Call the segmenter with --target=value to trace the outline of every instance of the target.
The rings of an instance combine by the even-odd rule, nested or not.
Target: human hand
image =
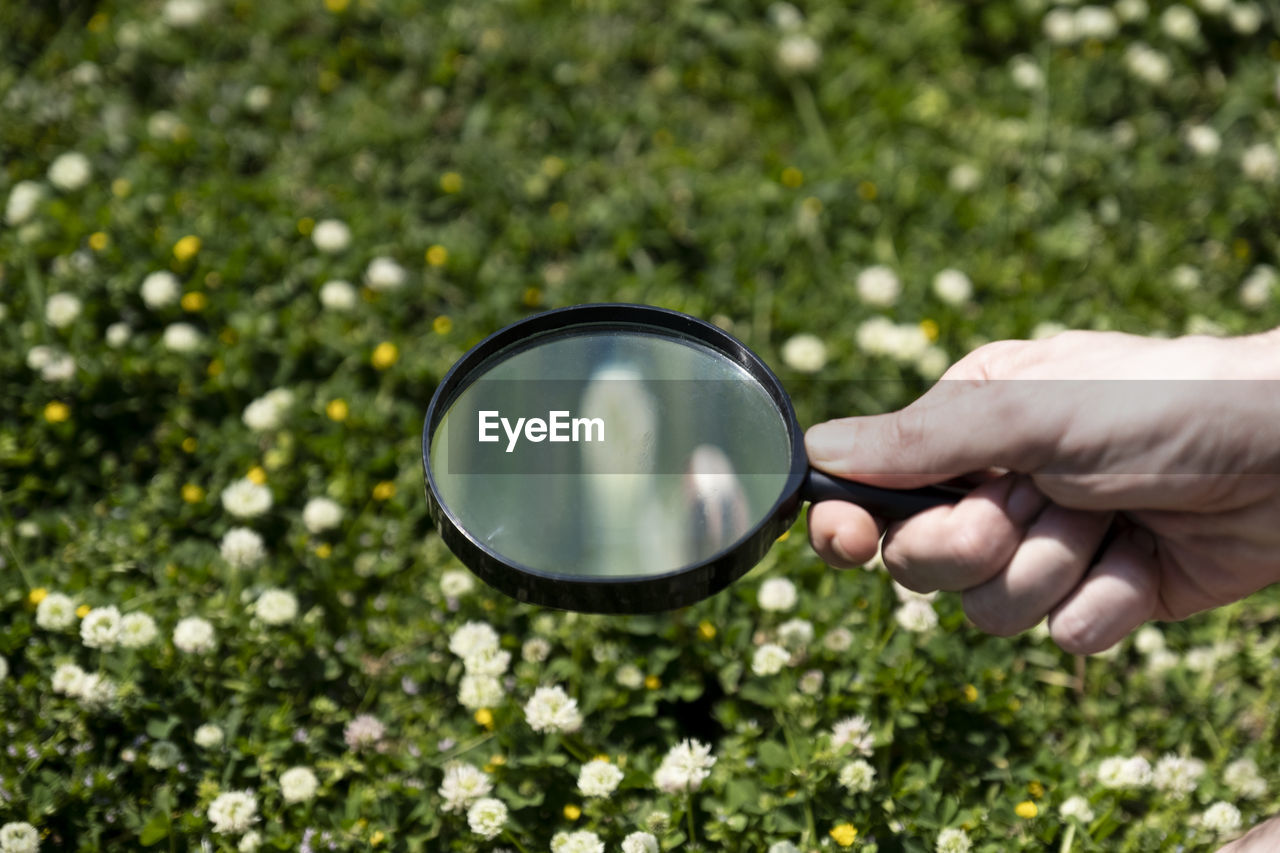
[[[906,409],[885,415],[834,420],[811,428],[805,438],[811,464],[825,472],[875,485],[908,489],[982,471],[987,479],[955,506],[934,508],[887,527],[883,543],[884,564],[901,584],[917,591],[962,590],[965,612],[980,629],[1013,636],[1047,616],[1052,638],[1068,652],[1091,653],[1105,650],[1148,619],[1173,620],[1240,599],[1280,578],[1280,383],[1229,380],[1280,380],[1279,331],[1240,339],[1189,337],[1165,341],[1116,333],[1068,332],[1043,341],[1003,341],[980,348],[955,364],[933,388]],[[829,500],[810,507],[810,540],[826,562],[841,568],[872,559],[885,524],[854,504]],[[1118,535],[1094,558],[1114,520]]]

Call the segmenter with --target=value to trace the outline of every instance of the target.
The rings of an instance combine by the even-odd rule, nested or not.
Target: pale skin
[[[978,628],[997,635],[1013,636],[1047,618],[1050,635],[1065,650],[1086,655],[1107,649],[1148,620],[1176,620],[1243,598],[1280,579],[1280,385],[1235,380],[1280,380],[1279,329],[1251,337],[1152,339],[1118,333],[1068,332],[1043,341],[1002,341],[977,349],[955,364],[937,385],[908,408],[887,415],[839,419],[815,426],[805,436],[810,462],[822,471],[876,485],[909,489],[967,475],[981,483],[955,506],[938,507],[889,525],[850,502],[822,502],[810,508],[810,539],[821,557],[836,568],[862,565],[873,558],[881,541],[884,564],[896,580],[915,591],[960,591],[966,613]],[[1280,825],[1275,819],[1228,846],[1229,853],[1274,849]]]

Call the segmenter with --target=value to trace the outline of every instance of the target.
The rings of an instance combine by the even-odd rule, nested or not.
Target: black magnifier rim
[[[474,573],[491,586],[519,601],[565,610],[606,614],[662,612],[687,606],[719,592],[759,563],[773,542],[793,525],[801,504],[800,494],[808,467],[802,431],[789,396],[770,367],[740,341],[713,324],[673,310],[640,304],[600,303],[566,307],[532,315],[495,332],[475,345],[451,368],[438,385],[426,412],[422,440],[422,460],[429,513],[447,547]],[[700,342],[744,369],[764,387],[787,426],[791,447],[790,466],[786,482],[768,514],[734,544],[700,561],[660,575],[591,577],[541,572],[502,556],[474,537],[441,497],[430,464],[430,438],[452,404],[480,369],[549,335],[586,328],[623,331],[632,329]]]

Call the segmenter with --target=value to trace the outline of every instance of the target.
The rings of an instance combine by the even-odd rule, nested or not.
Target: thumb
[[[912,488],[995,467],[1029,473],[1045,462],[1057,439],[1052,397],[1045,400],[1046,383],[979,379],[943,379],[906,409],[882,415],[837,419],[810,427],[804,439],[811,465],[828,473],[873,485],[897,488]]]

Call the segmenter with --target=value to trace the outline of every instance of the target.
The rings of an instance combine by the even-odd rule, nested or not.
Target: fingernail
[[[848,429],[832,422],[825,422],[812,427],[805,433],[805,444],[807,453],[812,461],[828,461],[839,458],[847,453],[849,448]]]
[[[1048,500],[1037,488],[1031,477],[1019,476],[1012,487],[1006,502],[1006,511],[1009,518],[1016,524],[1020,526],[1025,525],[1032,521],[1047,504]]]

